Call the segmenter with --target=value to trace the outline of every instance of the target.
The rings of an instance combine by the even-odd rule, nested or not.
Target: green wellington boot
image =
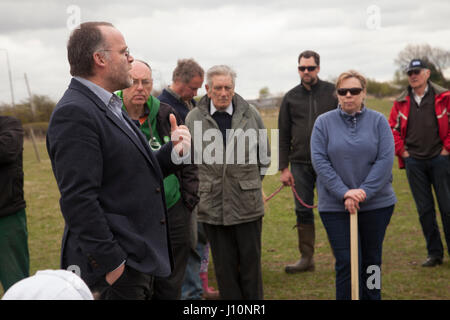
[[[313,256],[314,255],[315,235],[315,229],[314,224],[298,224],[297,226],[299,251],[300,251],[301,256],[300,260],[293,264],[285,266],[285,273],[295,273],[309,271],[314,271],[315,268]]]

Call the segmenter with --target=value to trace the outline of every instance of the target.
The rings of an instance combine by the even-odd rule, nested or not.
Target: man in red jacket
[[[426,267],[433,267],[442,263],[444,250],[437,223],[432,188],[434,188],[441,215],[448,253],[450,253],[450,161],[449,157],[450,145],[450,128],[449,123],[450,101],[450,91],[439,86],[429,81],[430,71],[424,61],[419,59],[413,59],[409,64],[407,70],[409,85],[406,91],[395,101],[390,115],[389,122],[392,129],[395,142],[395,152],[398,157],[400,168],[405,168],[408,180],[416,205],[427,246],[428,258],[421,266]]]

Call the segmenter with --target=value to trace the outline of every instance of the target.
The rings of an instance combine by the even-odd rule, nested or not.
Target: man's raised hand
[[[176,152],[179,156],[183,156],[189,154],[191,146],[191,135],[188,128],[184,125],[178,126],[176,118],[174,114],[170,114],[169,119],[171,127],[171,141],[173,142],[174,148]]]

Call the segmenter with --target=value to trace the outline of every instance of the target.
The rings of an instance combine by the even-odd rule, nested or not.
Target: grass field
[[[334,270],[334,260],[324,228],[316,211],[315,216],[317,237],[315,258],[316,264],[315,272],[289,275],[284,272],[284,266],[298,259],[296,230],[292,228],[295,223],[294,204],[290,190],[284,188],[279,194],[267,203],[263,226],[262,253],[262,262],[265,298],[270,300],[295,299],[335,299]],[[406,179],[405,172],[399,170],[395,160],[393,171],[394,187],[398,200],[394,214],[388,227],[384,243],[382,273],[382,298],[399,300],[410,299],[450,299],[450,261],[446,253],[443,265],[431,269],[420,267],[421,262],[426,258],[425,244],[414,203]],[[38,164],[31,142],[26,140],[24,150],[25,194],[27,204],[30,256],[31,262],[30,271],[32,275],[38,270],[59,268],[60,246],[64,223],[59,207],[59,194],[45,147],[45,140],[40,140],[38,144],[41,160]],[[392,104],[390,101],[369,99],[366,105],[387,115]],[[267,196],[279,187],[279,174],[265,177],[263,186]],[[277,113],[266,113],[264,117],[267,128],[277,128]],[[210,284],[215,285],[213,269],[210,264]],[[438,215],[438,223],[442,234],[442,223]]]

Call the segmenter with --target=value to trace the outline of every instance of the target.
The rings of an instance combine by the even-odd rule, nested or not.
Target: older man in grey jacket
[[[205,87],[207,94],[187,116],[186,123],[194,137],[195,153],[195,161],[198,165],[200,182],[199,187],[198,221],[203,222],[210,243],[221,298],[226,300],[249,299],[263,299],[261,263],[261,235],[264,206],[262,195],[262,178],[270,163],[270,159],[267,154],[268,144],[264,125],[259,112],[234,91],[236,74],[229,66],[219,65],[211,68],[207,71]]]

